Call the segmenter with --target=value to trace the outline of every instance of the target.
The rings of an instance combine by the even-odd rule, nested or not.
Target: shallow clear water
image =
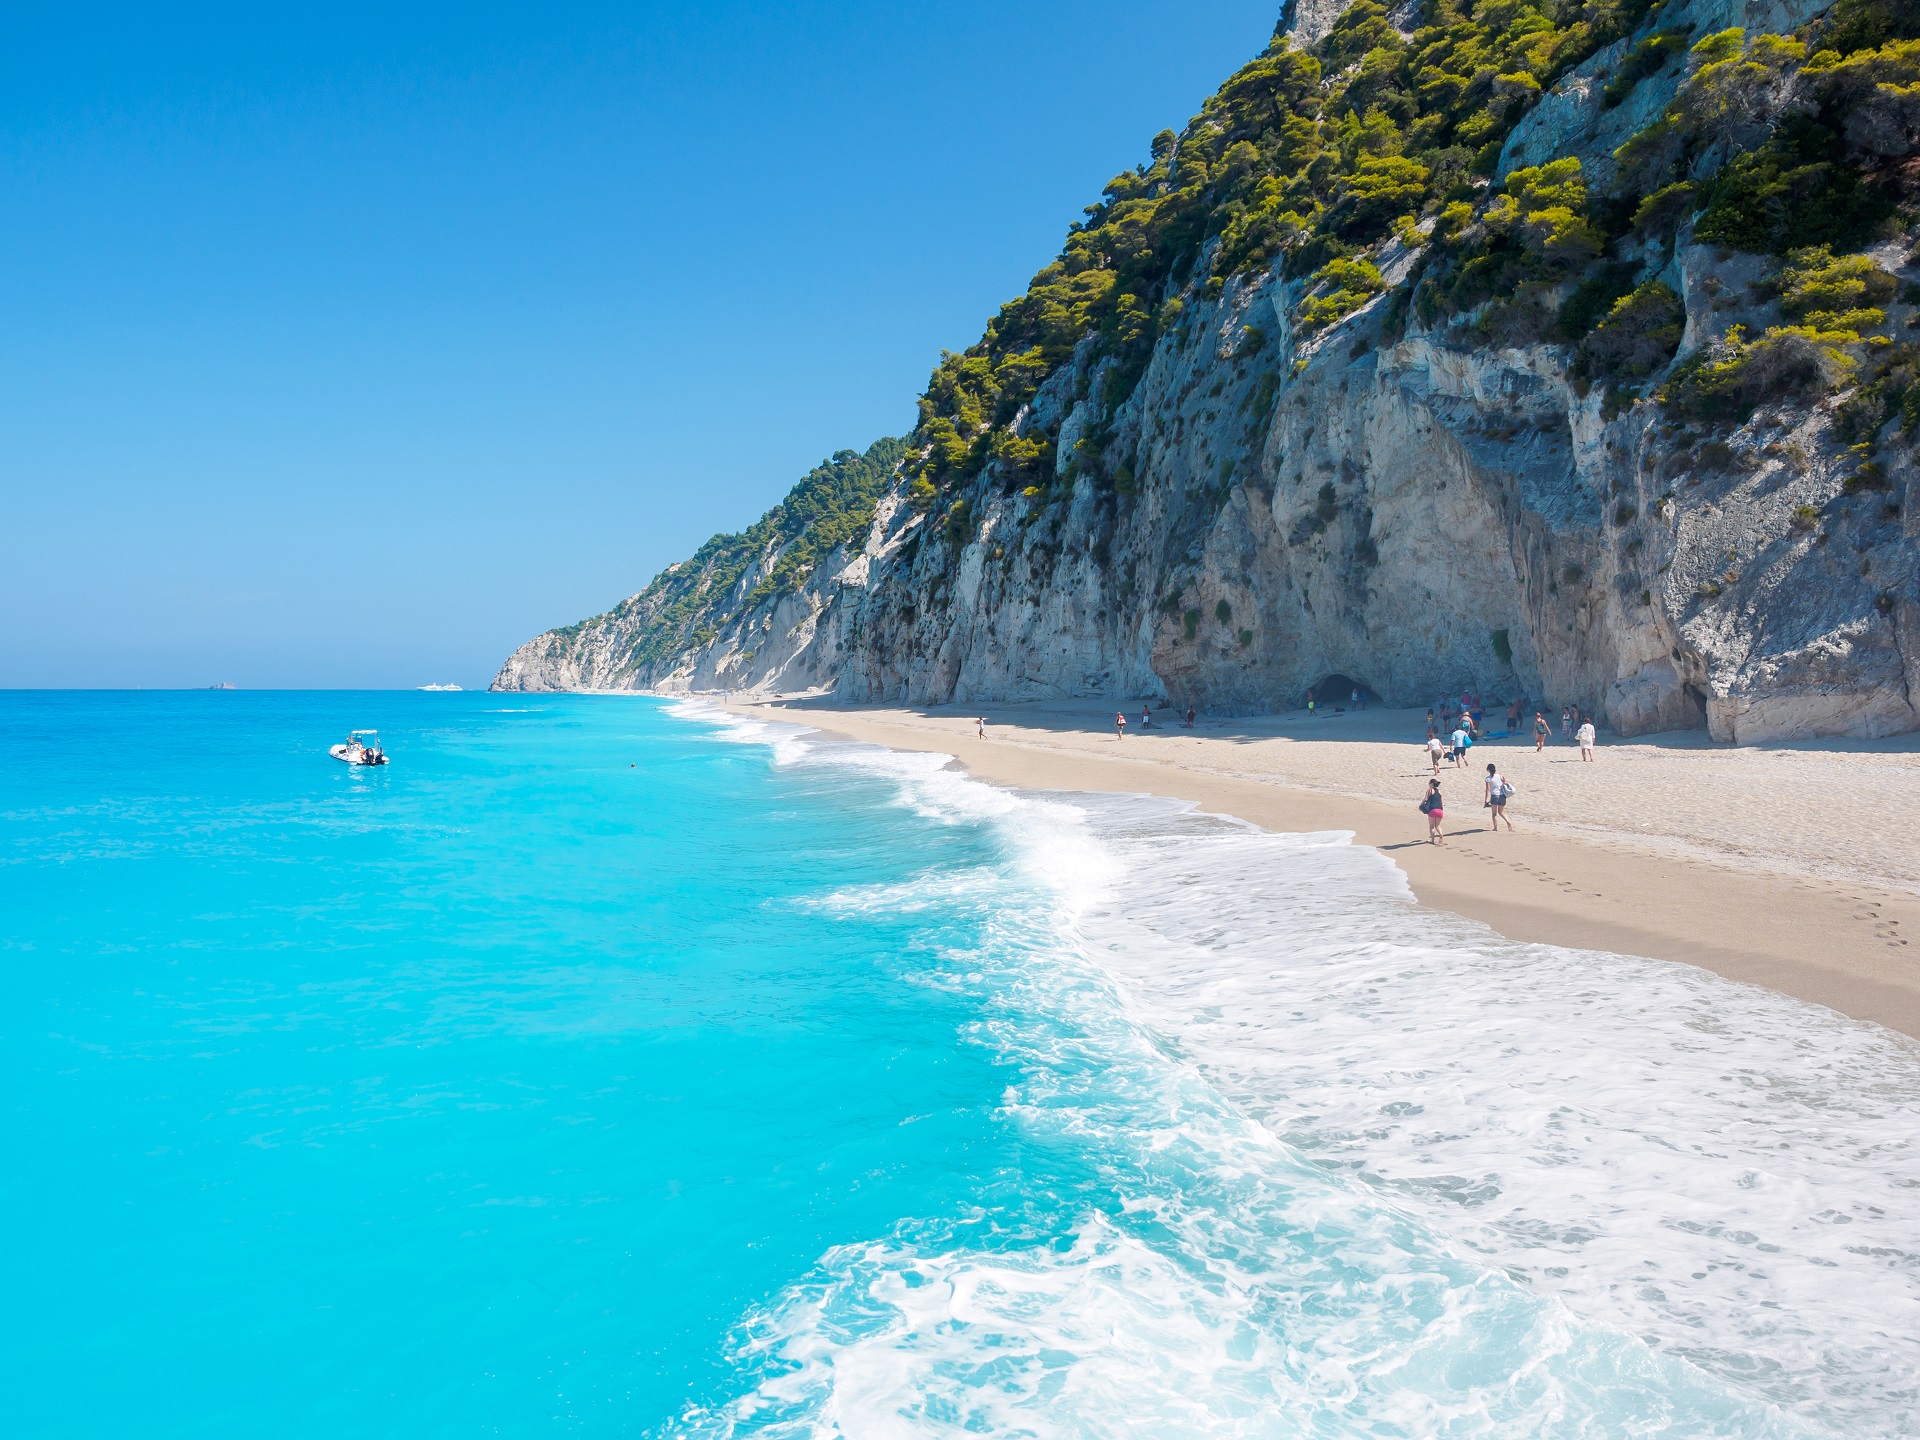
[[[1410,905],[1391,865],[1330,837],[1267,836],[1138,798],[1015,797],[967,782],[930,759],[820,743],[646,699],[462,695],[0,695],[12,771],[0,805],[0,1045],[7,1098],[0,1428],[8,1435],[1369,1435],[1919,1435],[1920,1059],[1903,1039],[1678,967],[1510,944]],[[396,763],[351,771],[323,751],[348,726],[379,725]]]

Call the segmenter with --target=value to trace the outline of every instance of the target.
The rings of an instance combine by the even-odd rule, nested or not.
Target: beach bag
[[[1433,808],[1433,797],[1430,793],[1423,798],[1417,807],[1420,813],[1425,814],[1430,813]]]
[[[1515,792],[1515,787],[1503,778],[1500,785],[1495,788],[1494,795],[1495,803],[1503,805],[1507,803]]]

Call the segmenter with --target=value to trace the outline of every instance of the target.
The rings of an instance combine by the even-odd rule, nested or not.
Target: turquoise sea
[[[652,698],[462,694],[0,692],[0,737],[14,760],[0,797],[0,1081],[5,1095],[0,1433],[10,1437],[666,1436],[1920,1436],[1920,1049],[1900,1037],[1683,967],[1515,944],[1413,906],[1392,865],[1338,836],[1271,836],[1144,797],[1017,796],[975,784],[932,757],[900,756]],[[379,727],[394,764],[350,770],[325,752],[349,727]]]

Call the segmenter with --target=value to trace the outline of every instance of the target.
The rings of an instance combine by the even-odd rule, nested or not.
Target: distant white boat
[[[237,689],[236,685],[231,682],[224,682],[224,681],[209,686],[208,689],[218,691],[231,691]]]
[[[460,692],[464,688],[457,684],[429,684],[418,688],[422,691],[429,692]]]
[[[350,732],[346,741],[329,747],[329,753],[335,758],[352,765],[380,766],[390,763],[379,742],[378,732],[373,730],[356,730]]]

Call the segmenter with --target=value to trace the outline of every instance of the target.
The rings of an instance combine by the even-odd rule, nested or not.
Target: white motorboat
[[[374,730],[353,730],[345,741],[331,746],[329,752],[335,758],[352,765],[384,765],[390,762],[380,746],[378,732]]]

